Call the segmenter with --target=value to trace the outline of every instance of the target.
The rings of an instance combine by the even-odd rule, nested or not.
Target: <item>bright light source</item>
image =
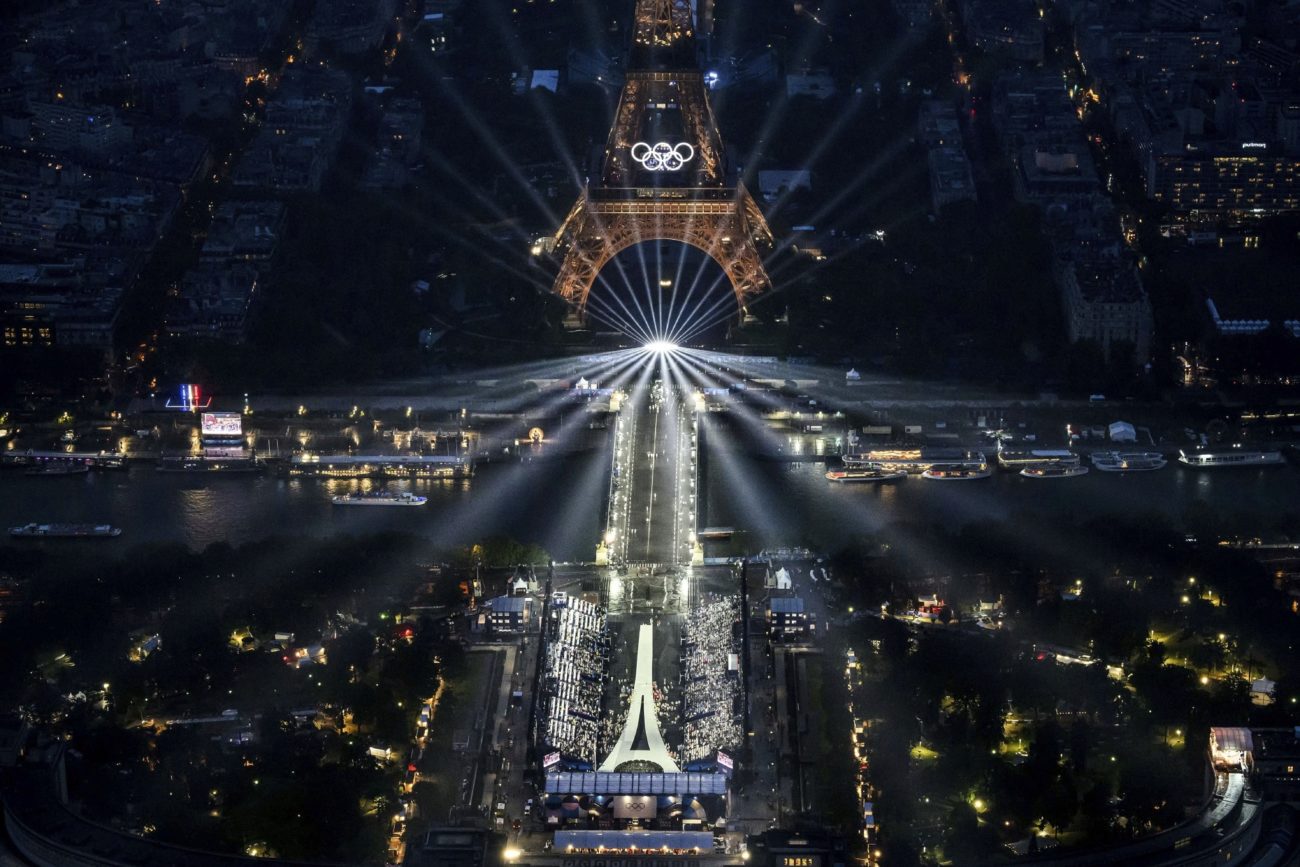
[[[678,348],[677,344],[669,340],[661,339],[656,339],[646,343],[643,348],[655,354],[664,354],[672,352]]]
[[[504,856],[507,861],[515,861],[519,859],[522,854],[521,850],[517,848],[508,848],[503,852]]]

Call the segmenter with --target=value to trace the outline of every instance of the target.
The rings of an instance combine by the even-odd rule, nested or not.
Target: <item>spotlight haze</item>
[[[667,354],[673,352],[679,348],[677,344],[670,340],[662,339],[655,339],[644,344],[643,348],[654,354]]]

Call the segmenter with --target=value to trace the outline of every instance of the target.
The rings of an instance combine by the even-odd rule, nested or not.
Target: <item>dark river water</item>
[[[1163,470],[1128,474],[1092,472],[1072,479],[1029,479],[1012,472],[995,471],[990,479],[963,481],[933,481],[916,477],[892,484],[839,485],[825,480],[826,465],[818,463],[781,464],[724,458],[716,452],[709,456],[709,523],[747,529],[760,545],[785,544],[795,538],[788,528],[797,528],[805,541],[824,547],[850,536],[873,532],[892,522],[936,523],[953,527],[980,520],[1012,520],[1032,516],[1072,525],[1092,516],[1163,514],[1179,525],[1185,513],[1198,499],[1227,511],[1264,515],[1300,512],[1300,471],[1291,466],[1205,470],[1188,469],[1172,461]]]
[[[197,549],[219,540],[237,544],[275,534],[329,535],[394,529],[420,533],[452,546],[499,534],[543,545],[557,560],[590,560],[601,533],[609,463],[608,450],[597,449],[560,459],[483,465],[470,480],[387,483],[391,488],[415,491],[430,498],[425,508],[332,507],[330,496],[376,483],[231,475],[222,477],[158,473],[150,467],[70,477],[29,477],[16,470],[0,473],[0,526],[53,521],[109,522],[124,529],[120,539],[93,543],[118,552],[142,542],[178,542]],[[913,478],[887,485],[838,485],[825,481],[826,464],[765,462],[735,451],[710,448],[706,450],[703,524],[741,529],[748,549],[806,543],[829,549],[847,539],[899,521],[933,523],[956,527],[971,521],[1015,519],[1027,515],[1059,521],[1064,528],[1092,515],[1162,512],[1177,522],[1197,499],[1223,509],[1267,516],[1300,511],[1300,471],[1293,466],[1210,470],[1189,470],[1173,462],[1161,471],[1125,475],[1095,472],[1075,479],[1034,480],[1003,472],[985,480],[941,482]]]

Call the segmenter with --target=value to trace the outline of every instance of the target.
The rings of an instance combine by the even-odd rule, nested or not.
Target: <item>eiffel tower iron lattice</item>
[[[677,241],[704,252],[720,265],[731,284],[739,309],[771,286],[759,250],[770,246],[773,238],[759,207],[739,179],[730,179],[704,79],[695,59],[691,0],[637,0],[631,60],[597,178],[590,181],[553,238],[563,258],[553,291],[571,305],[570,324],[583,324],[592,287],[602,268],[623,251],[642,242]]]

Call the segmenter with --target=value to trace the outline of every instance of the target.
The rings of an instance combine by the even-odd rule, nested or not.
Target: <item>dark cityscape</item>
[[[0,23],[0,867],[273,865],[383,867],[1222,867],[1300,867],[1300,5],[1295,0],[5,0]]]

